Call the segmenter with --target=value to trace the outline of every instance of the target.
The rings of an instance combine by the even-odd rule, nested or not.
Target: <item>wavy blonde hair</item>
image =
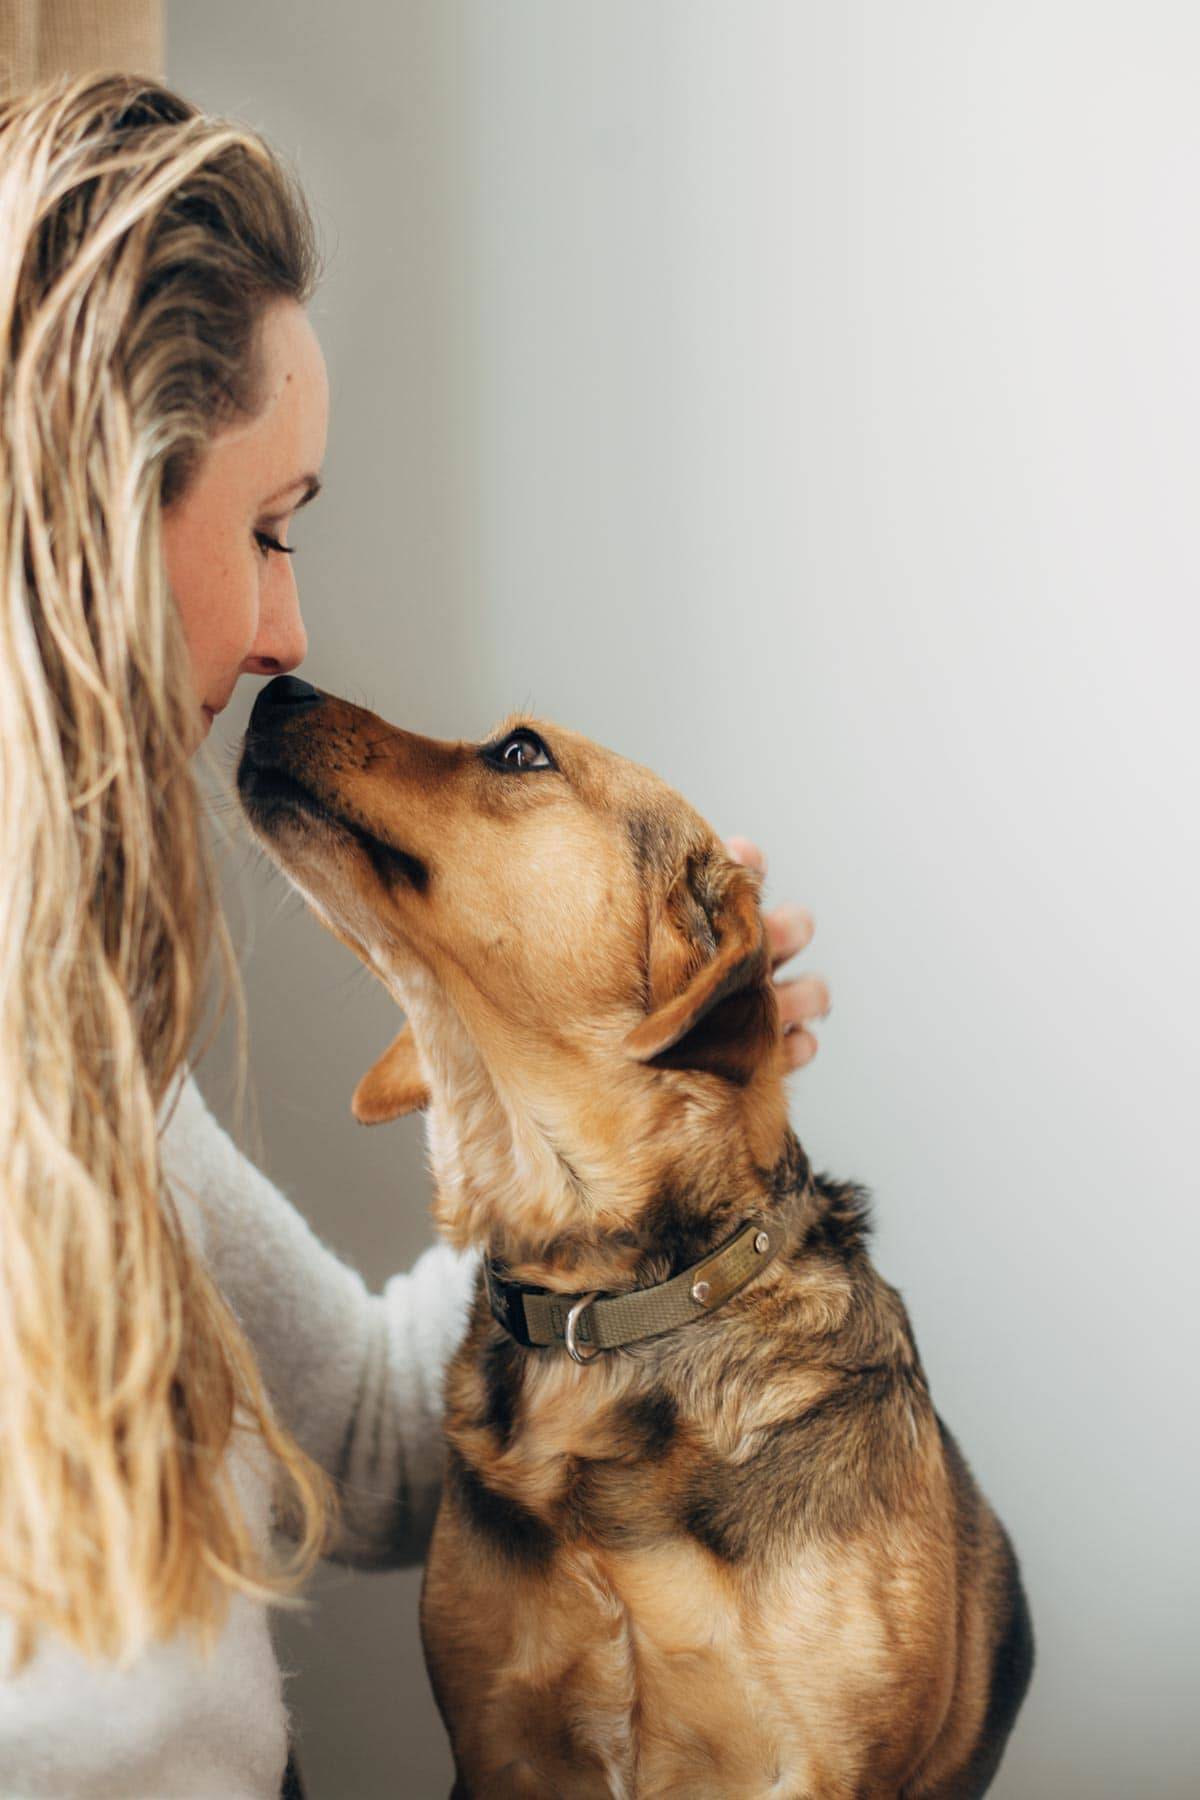
[[[327,1518],[324,1479],[272,1416],[246,1339],[189,1247],[163,1177],[159,1115],[197,1035],[214,960],[236,981],[188,761],[197,710],[181,628],[162,570],[161,512],[180,496],[218,427],[257,408],[257,331],[265,305],[277,298],[308,299],[316,266],[310,219],[298,190],[256,134],[211,118],[157,84],[116,75],[59,83],[0,106],[0,912],[0,1606],[15,1622],[18,1666],[47,1628],[90,1656],[119,1660],[186,1625],[213,1641],[234,1588],[268,1598],[286,1594],[322,1546]],[[231,1486],[227,1449],[244,1423],[263,1438],[281,1475],[295,1556],[263,1566]]]

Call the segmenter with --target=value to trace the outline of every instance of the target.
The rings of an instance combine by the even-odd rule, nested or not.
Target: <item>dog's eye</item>
[[[545,744],[535,733],[524,728],[511,733],[487,752],[489,760],[508,771],[523,772],[532,769],[553,769],[555,765]]]

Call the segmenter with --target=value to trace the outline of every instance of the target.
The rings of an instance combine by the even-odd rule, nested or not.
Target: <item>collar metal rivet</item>
[[[765,1231],[759,1231],[756,1235],[754,1241],[754,1247],[757,1252],[761,1253],[765,1253],[769,1247],[769,1234]]]
[[[709,1282],[699,1279],[691,1288],[691,1296],[696,1303],[703,1304],[707,1302],[711,1291]]]

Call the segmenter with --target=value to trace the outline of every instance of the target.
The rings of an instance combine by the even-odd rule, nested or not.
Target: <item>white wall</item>
[[[179,87],[260,125],[295,157],[318,202],[333,260],[316,312],[335,384],[328,495],[297,532],[314,679],[426,731],[467,735],[525,702],[660,768],[726,829],[757,835],[773,853],[773,890],[811,903],[836,1001],[817,1067],[796,1082],[794,1118],[816,1160],[877,1190],[879,1265],[906,1293],[936,1395],[1023,1555],[1040,1643],[1036,1683],[995,1791],[1009,1800],[1164,1800],[1196,1791],[1195,1501],[1197,937],[1196,626],[1200,269],[1200,14],[1164,0],[772,4],[756,0],[175,3],[170,14],[169,65]],[[426,1239],[419,1140],[408,1128],[361,1134],[345,1113],[352,1082],[392,1027],[388,1005],[252,863],[236,883],[255,939],[248,979],[268,1162],[321,1230],[378,1282]],[[447,1767],[415,1647],[413,1577],[337,1578],[308,1626],[285,1631],[313,1800],[445,1792]]]

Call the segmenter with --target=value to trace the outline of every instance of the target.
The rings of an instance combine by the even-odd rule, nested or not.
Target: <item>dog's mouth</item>
[[[424,861],[385,839],[327,803],[290,770],[261,762],[247,746],[243,751],[237,773],[238,796],[253,827],[281,851],[280,836],[285,827],[298,825],[303,831],[314,823],[341,840],[350,840],[362,851],[381,882],[388,888],[400,883],[423,893],[428,886],[431,871]]]

